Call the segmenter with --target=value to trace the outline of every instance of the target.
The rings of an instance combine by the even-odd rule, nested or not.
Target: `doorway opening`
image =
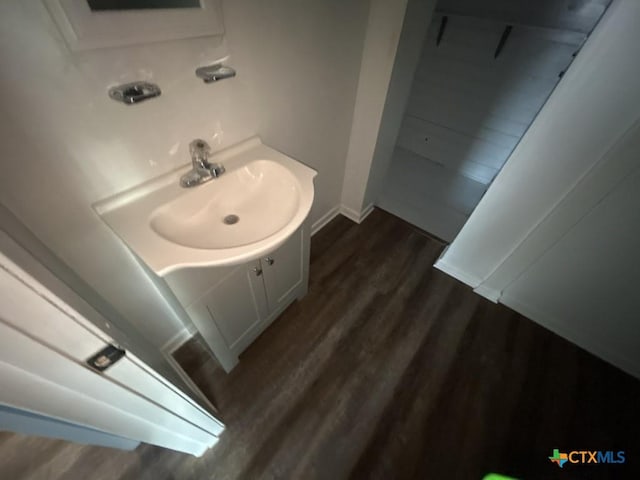
[[[528,129],[609,5],[611,0],[546,0],[539,2],[492,0],[477,2],[462,0],[439,0],[422,47],[389,168],[376,205],[449,243],[455,238]]]

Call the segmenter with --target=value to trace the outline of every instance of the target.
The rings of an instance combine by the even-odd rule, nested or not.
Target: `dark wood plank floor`
[[[312,262],[309,295],[289,308],[242,356],[238,368],[226,376],[195,338],[178,352],[177,358],[218,407],[228,428],[217,446],[199,459],[147,445],[128,453],[7,434],[0,435],[0,478],[243,479],[480,479],[491,470],[523,479],[639,478],[640,382],[508,309],[482,299],[465,286],[431,267],[444,246],[387,213],[376,210],[360,227],[339,216],[312,239]],[[561,470],[547,459],[553,448],[572,450],[626,450],[626,465],[567,465]]]

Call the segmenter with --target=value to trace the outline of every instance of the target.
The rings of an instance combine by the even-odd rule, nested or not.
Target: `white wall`
[[[342,190],[342,212],[358,223],[371,206],[364,203],[366,190],[377,138],[381,123],[385,103],[407,6],[407,0],[400,0],[393,2],[382,0],[371,0],[360,70],[355,107],[348,150]]]
[[[393,152],[407,104],[409,96],[427,32],[436,3],[436,0],[408,0],[403,25],[386,97],[382,116],[367,181],[363,204],[365,206],[373,203],[378,197],[391,161]]]
[[[152,281],[131,254],[91,209],[91,203],[189,162],[187,144],[195,137],[208,139],[215,149],[223,148],[258,132],[265,141],[319,170],[312,221],[339,202],[367,11],[367,0],[352,2],[272,2],[268,7],[257,1],[227,1],[224,6],[227,44],[203,38],[70,54],[42,2],[13,0],[0,3],[0,57],[4,66],[0,72],[0,106],[4,125],[0,135],[0,200],[53,251],[158,347],[184,328],[185,316],[161,283]],[[156,81],[164,91],[161,97],[128,108],[109,99],[106,92],[109,85],[141,78]],[[230,52],[238,77],[208,86],[194,76],[194,67],[214,60]]]
[[[229,0],[224,4],[225,23],[231,53],[246,86],[255,110],[249,112],[258,122],[258,131],[267,144],[305,163],[318,171],[315,181],[316,195],[311,213],[312,223],[340,204],[341,191],[359,73],[369,5],[369,0],[358,0],[343,2],[336,0],[281,0],[266,2],[255,0]]]

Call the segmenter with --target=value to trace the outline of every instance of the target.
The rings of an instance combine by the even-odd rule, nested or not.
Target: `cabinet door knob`
[[[252,270],[256,275],[257,276],[261,276],[263,272],[261,268],[256,266],[252,268]]]
[[[275,261],[272,257],[266,257],[265,259],[268,265],[273,265]]]

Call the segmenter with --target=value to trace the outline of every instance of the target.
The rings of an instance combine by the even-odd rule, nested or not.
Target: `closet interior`
[[[534,2],[518,0],[439,0],[425,39],[391,162],[377,206],[448,242],[454,239],[543,106],[608,6],[611,0],[543,0]]]

